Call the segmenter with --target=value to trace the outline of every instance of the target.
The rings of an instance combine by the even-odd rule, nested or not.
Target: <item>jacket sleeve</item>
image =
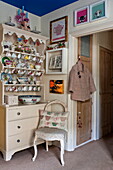
[[[69,92],[73,92],[73,79],[74,81],[73,76],[73,70],[72,68],[69,74],[69,78],[68,89]]]
[[[90,88],[90,92],[91,94],[95,92],[96,90],[96,89],[93,78],[91,73],[89,71],[89,78]]]

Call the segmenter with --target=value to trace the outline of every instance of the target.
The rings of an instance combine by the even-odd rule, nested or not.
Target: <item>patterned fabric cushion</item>
[[[62,129],[66,131],[67,131],[67,120],[69,113],[70,112],[53,112],[40,110],[40,117],[39,128],[46,127],[55,128]]]

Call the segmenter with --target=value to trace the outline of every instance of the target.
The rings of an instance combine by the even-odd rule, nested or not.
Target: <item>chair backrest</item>
[[[53,100],[51,101],[50,101],[45,105],[44,110],[45,111],[49,105],[54,104],[59,104],[64,108],[64,112],[68,111],[67,110],[67,108],[65,104],[65,103],[62,102],[58,100]]]
[[[45,105],[44,110],[40,110],[40,117],[39,128],[46,127],[62,129],[66,131],[68,130],[68,124],[67,124],[69,112],[68,113],[66,105],[62,102],[58,100],[52,100],[54,101],[50,101]],[[63,107],[64,111],[63,112],[59,111],[47,111],[47,107],[51,105],[52,104],[59,104]]]

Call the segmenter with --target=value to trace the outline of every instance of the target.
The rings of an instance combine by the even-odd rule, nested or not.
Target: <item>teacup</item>
[[[37,89],[37,87],[33,87],[33,91],[36,91]]]
[[[20,59],[21,58],[21,54],[18,54],[17,58]]]
[[[37,64],[35,65],[35,69],[40,69],[41,67],[41,65]]]
[[[34,58],[31,60],[36,61],[36,57],[32,57]]]
[[[9,73],[9,69],[5,69],[4,73],[5,71],[5,73]]]
[[[23,86],[23,91],[28,91],[28,87],[26,85],[24,88]]]
[[[41,76],[42,74],[42,72],[36,72],[35,75],[37,76]]]
[[[31,91],[32,91],[32,86],[29,86],[28,90]]]
[[[22,87],[18,87],[18,91],[22,91]]]
[[[7,52],[6,55],[7,57],[11,57],[11,53],[9,52]]]
[[[14,53],[12,53],[11,57],[14,58],[16,58],[16,54]]]
[[[37,88],[37,91],[40,91],[41,89],[41,87],[39,85]]]
[[[10,91],[10,87],[6,87],[5,90],[6,91]]]

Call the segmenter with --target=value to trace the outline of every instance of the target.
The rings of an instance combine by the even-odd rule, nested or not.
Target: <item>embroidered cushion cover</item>
[[[66,131],[67,131],[67,120],[69,113],[70,112],[53,112],[40,110],[40,117],[39,128],[45,127],[54,128],[62,129]]]

